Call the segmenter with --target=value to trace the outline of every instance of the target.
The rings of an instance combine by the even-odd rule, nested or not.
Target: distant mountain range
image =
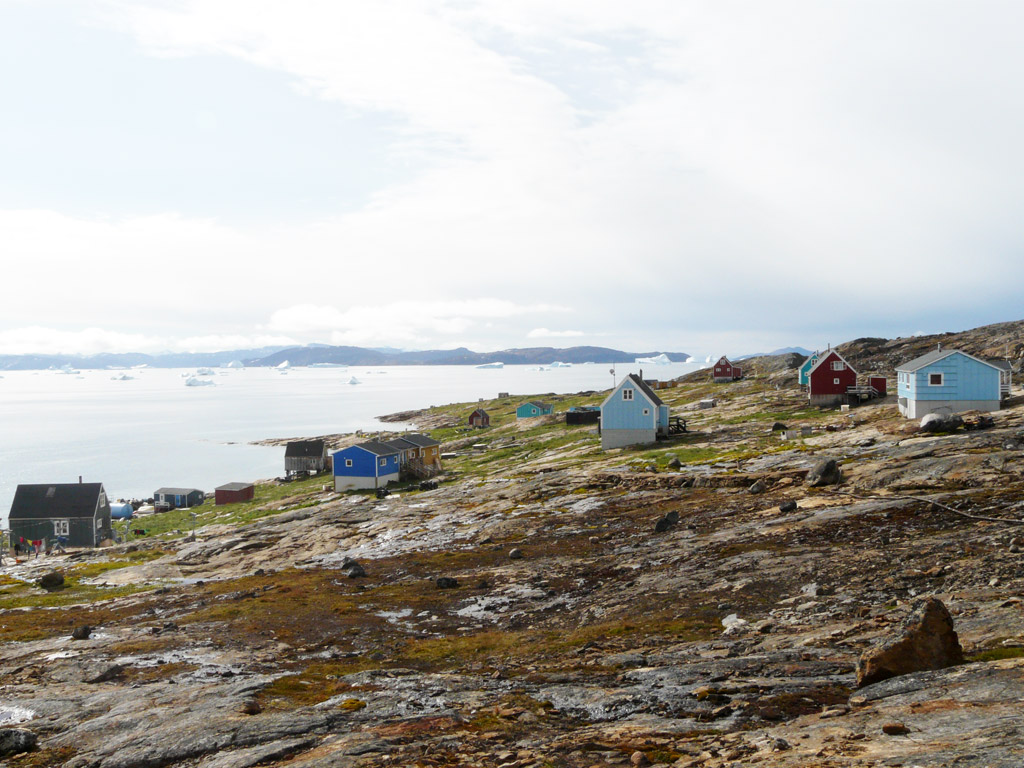
[[[475,352],[463,347],[450,350],[404,351],[398,350],[312,344],[300,347],[271,347],[210,353],[172,353],[149,355],[139,353],[101,354],[90,356],[68,355],[0,355],[0,370],[42,370],[66,366],[81,369],[127,368],[144,365],[157,368],[215,367],[238,359],[248,367],[276,366],[287,360],[292,365],[302,366],[320,363],[327,363],[362,366],[425,365],[478,365],[495,362],[538,365],[555,362],[576,363],[633,363],[636,358],[657,356],[664,353],[659,351],[627,352],[603,347],[583,346],[560,349],[549,347],[509,349],[486,353]],[[685,362],[690,355],[680,352],[666,352],[672,362]]]
[[[743,355],[736,358],[738,360],[742,360],[757,357],[766,357],[790,354],[797,354],[807,357],[813,352],[801,347],[784,347],[770,352],[762,353],[755,353]]]

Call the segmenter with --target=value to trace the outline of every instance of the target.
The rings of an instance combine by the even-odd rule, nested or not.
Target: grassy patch
[[[1024,647],[999,647],[979,652],[967,657],[967,661],[972,662],[987,662],[1006,659],[1024,658]]]

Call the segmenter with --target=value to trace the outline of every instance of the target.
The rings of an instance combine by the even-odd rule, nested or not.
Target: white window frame
[[[54,532],[54,537],[63,536],[69,536],[69,521],[65,519],[63,520],[53,520]]]
[[[345,467],[349,468],[353,467],[353,460],[351,459],[345,459]]]
[[[928,375],[928,386],[944,386],[944,372],[930,372]],[[939,378],[938,382],[933,382],[931,378],[935,376]]]
[[[387,463],[387,459],[383,457],[379,458],[379,466],[384,467],[385,467]]]
[[[838,385],[841,383],[840,378],[834,378],[833,381],[834,385]]]
[[[834,371],[843,371],[846,367],[844,362],[840,361],[831,361],[831,369]]]
[[[646,408],[644,408],[642,413],[643,413],[644,416],[650,415],[650,409]]]
[[[622,401],[634,401],[634,390],[631,388],[626,388],[622,390]]]

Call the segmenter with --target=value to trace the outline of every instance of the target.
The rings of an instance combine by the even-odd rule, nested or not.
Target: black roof
[[[104,492],[102,483],[65,483],[61,484],[22,484],[17,487],[9,515],[10,519],[85,518],[91,518],[95,516],[99,502],[100,494]]]
[[[381,443],[384,445],[394,448],[399,451],[404,451],[418,447],[416,444],[403,438],[398,438],[390,440]]]
[[[253,486],[253,483],[236,482],[232,482],[216,487],[216,491],[238,491],[246,489]]]
[[[315,440],[294,441],[287,444],[285,458],[306,458],[321,457],[325,455],[325,441],[321,439]]]
[[[441,442],[422,434],[415,433],[413,434],[404,435],[400,438],[420,447],[428,447],[439,446]]]
[[[376,441],[370,441],[358,444],[355,447],[361,448],[369,452],[379,456],[386,456],[398,454],[400,452],[387,444]]]

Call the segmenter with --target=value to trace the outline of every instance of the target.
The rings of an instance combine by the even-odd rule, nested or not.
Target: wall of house
[[[68,546],[79,547],[93,547],[110,531],[109,508],[105,528],[102,516],[83,518],[67,518],[61,517],[37,519],[11,519],[9,523],[12,544],[22,538],[29,542],[36,540],[45,540],[52,544],[57,538],[56,530],[64,530],[55,528],[55,523],[67,523]]]
[[[641,429],[617,429],[607,430],[602,426],[601,435],[601,445],[604,450],[634,445],[652,444],[656,442],[656,432],[655,428]]]
[[[393,481],[397,482],[399,478],[399,454],[394,454],[381,457],[357,446],[352,446],[334,454],[335,490],[344,490],[350,488],[371,488],[382,487]],[[347,466],[346,460],[352,460],[352,466]]]
[[[916,400],[904,398],[899,398],[898,402],[900,414],[908,418],[915,419],[922,418],[930,413],[947,414],[959,413],[971,410],[985,411],[990,412],[1000,410],[1000,400],[979,400],[975,401],[969,400]]]
[[[626,382],[617,389],[601,406],[601,417],[600,421],[602,433],[606,430],[654,430],[658,423],[658,408],[651,403],[636,386]],[[623,390],[633,390],[633,400],[622,400]]]
[[[999,386],[1000,374],[998,369],[984,364],[960,353],[954,353],[907,375],[899,376],[898,393],[900,397],[905,397],[909,400],[928,401],[979,401],[998,400],[1000,396]],[[933,373],[942,374],[943,381],[942,385],[929,385],[930,377]]]

